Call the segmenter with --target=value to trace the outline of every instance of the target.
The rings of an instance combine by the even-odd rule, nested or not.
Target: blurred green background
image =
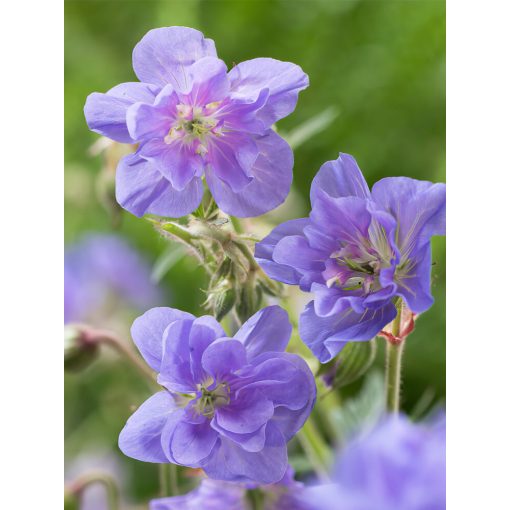
[[[434,181],[445,181],[445,6],[443,1],[325,0],[195,0],[137,1],[74,0],[65,2],[65,243],[73,243],[86,231],[117,231],[154,262],[167,246],[145,221],[125,213],[113,224],[111,213],[104,205],[105,176],[101,157],[90,155],[89,148],[99,137],[87,130],[82,111],[86,96],[93,91],[104,91],[121,82],[136,80],[130,64],[132,48],[150,28],[183,24],[199,29],[215,41],[219,55],[229,66],[247,59],[264,56],[298,63],[310,77],[310,87],[302,92],[295,112],[277,125],[286,134],[317,114],[333,106],[339,114],[326,129],[304,141],[295,151],[294,196],[284,218],[302,216],[309,210],[308,193],[311,180],[323,162],[336,158],[339,151],[354,154],[370,186],[381,177],[399,175]],[[115,357],[97,362],[80,375],[66,375],[66,428],[68,456],[71,460],[95,447],[115,451],[116,438],[133,404],[142,402],[148,391]],[[404,380],[404,408],[410,412],[420,400],[442,401],[445,393],[445,239],[434,239],[433,291],[437,303],[419,319],[416,332],[410,337],[405,355]],[[199,313],[206,281],[193,259],[183,259],[170,270],[161,284],[168,290],[168,305]],[[157,483],[156,467],[120,458],[129,475],[131,497],[139,500],[155,494]],[[273,215],[263,229],[266,233],[275,220]],[[382,352],[376,363],[382,366]]]

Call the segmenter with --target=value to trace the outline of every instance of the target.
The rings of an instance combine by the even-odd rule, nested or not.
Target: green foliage
[[[365,427],[372,425],[381,417],[385,410],[385,394],[384,379],[380,372],[375,371],[370,373],[366,378],[360,392],[354,397],[342,402],[341,406],[331,409],[329,418],[337,435],[336,440],[340,443],[345,442],[352,434],[357,433]]]

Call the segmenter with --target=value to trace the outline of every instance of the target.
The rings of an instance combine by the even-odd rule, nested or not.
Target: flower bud
[[[320,367],[318,374],[319,374],[327,387],[334,388],[339,388],[347,385],[353,382],[365,374],[372,364],[375,358],[377,348],[376,339],[365,342],[349,342],[343,349],[338,357]]]
[[[69,325],[64,327],[64,369],[70,371],[78,371],[83,369],[90,365],[94,360],[97,357],[99,348],[97,344],[88,341],[85,331],[77,325]]]
[[[262,300],[262,288],[256,282],[256,277],[254,273],[250,273],[247,279],[241,286],[236,307],[237,314],[241,322],[245,322],[247,320],[259,310]]]
[[[235,289],[231,287],[229,283],[224,280],[216,289],[209,291],[207,299],[205,303],[205,307],[210,310],[216,319],[220,321],[225,317],[234,306],[236,299],[236,294]]]

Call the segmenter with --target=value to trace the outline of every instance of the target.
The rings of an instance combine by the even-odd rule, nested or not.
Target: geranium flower
[[[414,424],[403,416],[397,417],[392,416],[385,419],[372,430],[351,440],[340,454],[332,478],[333,484],[311,488],[304,497],[316,506],[318,510],[444,510],[446,506],[446,432],[444,416],[435,422],[427,424]]]
[[[153,308],[135,321],[132,328],[133,339],[146,361],[158,374],[157,381],[164,389],[150,398],[133,414],[120,434],[119,446],[126,455],[142,461],[162,463],[170,462],[196,468],[200,467],[212,478],[229,481],[272,483],[281,480],[287,466],[287,442],[301,427],[307,418],[315,401],[316,391],[313,375],[304,360],[296,355],[284,352],[292,329],[285,311],[276,305],[261,310],[245,323],[233,338],[229,338],[215,319],[209,316],[197,318],[188,313],[169,308]]]
[[[308,77],[297,65],[268,58],[259,58],[240,63],[229,71],[223,61],[217,58],[214,42],[195,29],[183,27],[171,27],[150,30],[136,46],[133,53],[133,68],[140,82],[119,84],[105,94],[93,93],[88,98],[84,110],[89,129],[120,142],[140,144],[137,151],[121,160],[117,169],[116,194],[118,202],[137,217],[147,213],[175,217],[191,213],[200,205],[203,192],[202,177],[204,177],[217,204],[226,213],[242,217],[259,215],[272,209],[284,201],[289,191],[292,178],[293,154],[288,144],[271,129],[272,124],[291,113],[295,107],[299,91],[308,86]]]
[[[314,293],[314,300],[307,305],[300,318],[299,329],[301,337],[321,362],[328,362],[350,341],[370,340],[396,317],[395,299],[402,297],[407,307],[414,313],[423,313],[433,304],[430,292],[431,255],[430,239],[432,235],[445,234],[445,185],[416,180],[404,177],[385,178],[376,183],[370,191],[353,157],[342,153],[337,160],[325,163],[314,178],[311,189],[312,210],[309,217],[285,222],[274,229],[272,233],[256,245],[255,255],[260,265],[271,278]]]
[[[149,510],[249,510],[245,498],[245,488],[240,484],[209,479],[204,479],[196,489],[184,495],[156,499],[151,501],[149,506]]]
[[[64,292],[64,322],[101,322],[101,314],[107,303],[120,301],[139,311],[155,305],[162,300],[162,292],[151,280],[151,269],[149,263],[121,237],[113,235],[95,233],[86,235],[77,242],[67,247],[64,259],[65,287]]]
[[[316,507],[307,502],[306,498],[308,489],[300,482],[294,481],[294,471],[289,465],[284,476],[279,482],[268,485],[250,485],[218,481],[210,479],[204,479],[196,489],[185,495],[152,500],[150,504],[150,510],[253,510],[247,491],[254,489],[258,491],[260,503],[260,510],[315,510]]]

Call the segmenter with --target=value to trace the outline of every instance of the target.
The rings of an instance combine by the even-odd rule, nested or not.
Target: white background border
[[[510,508],[510,290],[510,265],[506,263],[510,254],[510,200],[509,185],[510,163],[510,11],[508,1],[458,1],[448,0],[447,5],[447,318],[447,460],[448,508],[452,510],[489,509],[501,510]]]
[[[0,259],[1,318],[0,337],[0,402],[1,482],[0,507],[6,509],[61,508],[63,499],[63,387],[62,361],[63,285],[63,3],[52,0],[34,1],[4,2],[0,22],[1,63],[0,68],[1,111],[0,116],[0,187]]]

